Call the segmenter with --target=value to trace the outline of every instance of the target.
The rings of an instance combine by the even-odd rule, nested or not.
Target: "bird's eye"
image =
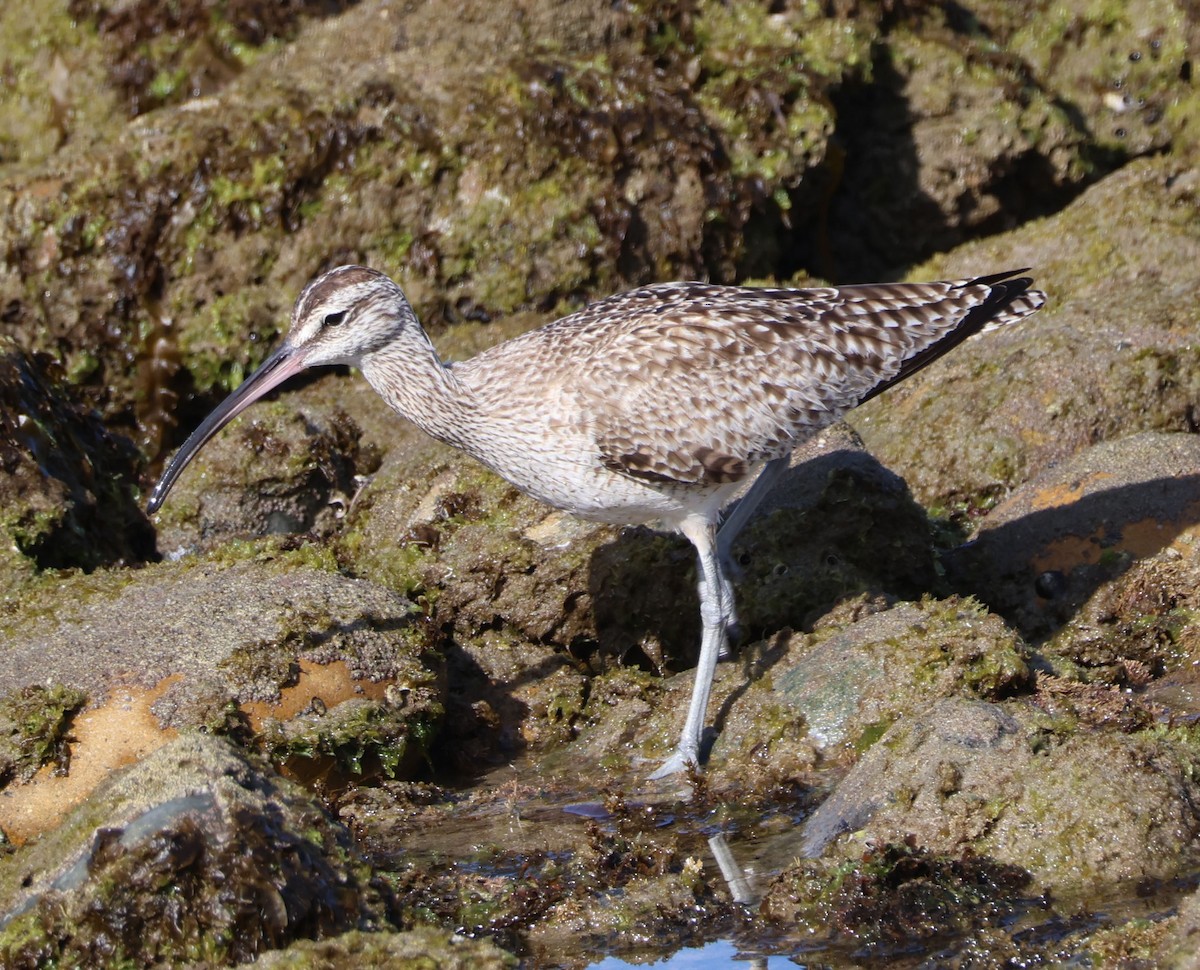
[[[345,319],[347,315],[347,311],[343,310],[325,314],[323,321],[323,325],[328,327],[332,326],[336,326],[342,323]]]

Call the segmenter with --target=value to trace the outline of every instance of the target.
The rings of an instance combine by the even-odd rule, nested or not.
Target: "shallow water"
[[[786,967],[794,969],[798,965],[794,960],[781,956],[766,956],[745,952],[730,940],[718,940],[700,947],[686,948],[655,962],[634,964],[616,957],[607,957],[589,966],[594,970],[623,970],[635,967],[661,968],[661,970],[689,970],[744,963],[758,970],[781,970]]]
[[[1143,886],[1144,895],[1076,900],[1050,898],[1032,886],[1006,910],[978,917],[973,926],[917,939],[790,924],[767,918],[759,903],[772,883],[802,852],[806,808],[797,801],[755,806],[711,802],[700,805],[670,798],[644,801],[597,800],[598,793],[547,781],[528,761],[493,772],[479,784],[451,795],[420,823],[390,832],[383,826],[377,861],[389,867],[415,866],[451,885],[465,873],[482,883],[525,881],[533,893],[548,880],[579,879],[577,867],[596,843],[607,836],[672,847],[675,858],[694,859],[713,880],[722,881],[733,904],[698,910],[686,923],[644,921],[638,909],[621,910],[626,892],[636,892],[635,884],[605,886],[599,881],[589,889],[605,901],[590,909],[585,906],[556,917],[554,904],[502,940],[532,970],[646,967],[683,968],[743,965],[773,969],[800,966],[827,970],[864,966],[918,968],[962,961],[998,959],[1002,950],[1020,960],[1051,960],[1055,966],[1088,966],[1087,939],[1098,929],[1136,919],[1159,922],[1191,885]],[[671,886],[684,875],[665,876],[654,899],[642,901],[650,909],[672,906]],[[469,935],[491,935],[485,925],[477,925]],[[560,897],[579,902],[583,892]]]

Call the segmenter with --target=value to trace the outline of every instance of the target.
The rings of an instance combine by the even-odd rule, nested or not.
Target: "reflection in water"
[[[797,964],[783,957],[751,956],[741,953],[733,942],[728,940],[719,940],[698,948],[684,948],[660,961],[632,964],[615,957],[608,957],[590,966],[589,970],[644,970],[648,968],[659,968],[663,970],[708,970],[733,964],[746,965],[757,970],[796,970]]]
[[[709,847],[727,884],[734,901],[744,905],[756,905],[760,900],[762,895],[757,886],[752,886],[753,870],[743,870],[737,863],[724,835],[719,833],[708,840]]]

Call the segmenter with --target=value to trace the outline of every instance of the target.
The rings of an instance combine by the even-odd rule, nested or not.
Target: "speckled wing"
[[[693,283],[654,285],[604,300],[564,320],[562,339],[591,341],[591,351],[574,368],[573,413],[588,423],[601,462],[610,469],[637,479],[690,485],[733,483],[748,475],[756,463],[788,454],[796,444],[870,397],[933,360],[985,326],[1015,322],[1041,305],[1042,295],[1028,289],[1029,279],[1004,280],[1004,276],[965,281],[790,290],[722,287]]]

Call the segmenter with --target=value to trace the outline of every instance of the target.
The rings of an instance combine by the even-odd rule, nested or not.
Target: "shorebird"
[[[982,330],[1013,324],[1045,302],[1021,270],[963,280],[792,289],[751,288],[680,282],[647,286],[612,296],[462,362],[442,362],[399,286],[380,271],[347,264],[311,280],[294,305],[288,332],[280,347],[196,428],[170,463],[149,498],[149,512],[157,511],[181,472],[204,444],[249,405],[301,370],[318,365],[355,365],[390,406],[430,435],[469,454],[525,492],[547,504],[584,517],[623,525],[656,523],[683,533],[696,548],[702,636],[692,696],[678,746],[651,779],[699,766],[706,711],[716,666],[736,617],[727,559],[732,540],[786,466],[797,444]],[[722,510],[752,478],[752,484],[722,524]]]

